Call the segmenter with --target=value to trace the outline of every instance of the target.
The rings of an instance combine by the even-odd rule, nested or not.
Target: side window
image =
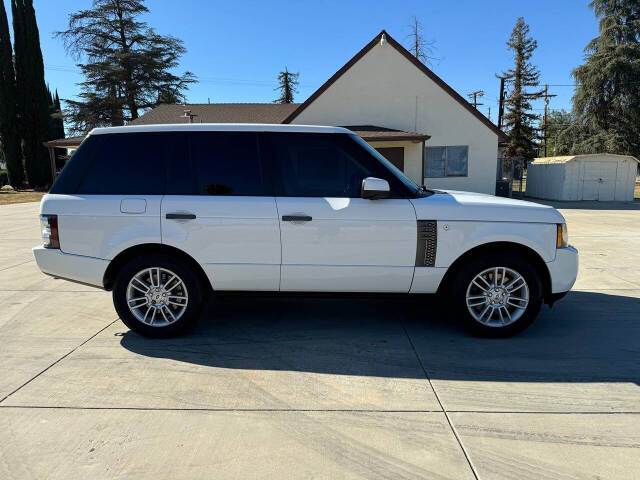
[[[86,138],[70,157],[63,168],[50,189],[48,193],[57,194],[75,194],[85,174],[90,167],[93,156],[92,155],[99,147],[102,135],[94,135]]]
[[[280,186],[278,194],[284,196],[317,197],[347,197],[356,198],[361,196],[362,179],[371,176],[387,179],[394,190],[392,175],[374,158],[347,135],[306,133],[268,133],[263,136],[269,146],[268,150],[274,162],[274,171],[279,172]]]
[[[468,146],[447,146],[445,147],[427,147],[425,153],[425,175],[432,178],[456,176],[468,176]]]
[[[82,181],[78,189],[78,193],[85,194],[121,194],[144,195],[164,195],[165,182],[166,147],[164,135],[153,133],[123,133],[117,134],[99,135],[99,146],[92,151],[91,166]]]
[[[251,132],[196,132],[188,134],[190,147],[192,166],[196,180],[196,194],[225,196],[234,195],[257,196],[272,195],[265,181],[258,154],[257,135]]]

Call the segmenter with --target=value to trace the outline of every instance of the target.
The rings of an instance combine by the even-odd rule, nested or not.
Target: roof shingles
[[[156,107],[135,120],[128,123],[130,125],[140,125],[190,123],[184,112],[189,110],[193,118],[193,123],[254,123],[279,124],[297,108],[299,104],[248,103],[216,103],[212,104],[163,104]]]

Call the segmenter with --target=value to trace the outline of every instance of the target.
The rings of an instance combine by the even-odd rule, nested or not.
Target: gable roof
[[[194,117],[192,123],[258,123],[275,124],[282,123],[285,118],[300,105],[298,104],[249,103],[214,103],[212,104],[162,104],[152,109],[136,119],[128,123],[128,125],[142,125],[188,123],[188,119],[184,117],[185,110],[189,110]]]
[[[444,90],[455,100],[496,134],[498,135],[499,142],[509,141],[507,135],[503,132],[495,125],[431,70],[416,58],[406,49],[394,39],[384,30],[383,30],[320,87],[305,101],[301,104],[284,119],[282,123],[290,123],[345,73],[359,60],[374,47],[379,43],[383,34],[388,44],[394,48],[419,69],[423,73]]]

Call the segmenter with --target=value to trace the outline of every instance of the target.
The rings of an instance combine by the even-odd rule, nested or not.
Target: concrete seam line
[[[33,259],[31,260],[30,260],[20,263],[6,267],[0,269],[0,271],[4,271],[19,266],[36,261]]]
[[[93,406],[53,405],[0,405],[0,409],[47,409],[80,410],[149,411],[170,412],[174,411],[185,412],[254,412],[258,413],[262,412],[303,413],[307,412],[346,413],[374,413],[391,414],[414,413],[443,413],[443,410],[408,410],[404,409],[392,410],[368,409],[325,409],[319,408],[315,409],[287,408],[235,408],[213,407],[159,407]],[[492,414],[541,415],[640,415],[640,411],[618,411],[614,412],[592,411],[575,412],[567,411],[500,411],[478,410],[447,410],[448,414]]]
[[[12,391],[1,399],[0,398],[0,403],[4,402],[8,398],[30,383],[41,375],[47,371],[81,347],[87,343],[119,320],[119,319],[114,320],[88,338],[78,345],[34,376]]]
[[[411,413],[424,413],[441,414],[442,410],[385,410],[365,409],[361,410],[353,409],[290,409],[266,408],[208,408],[204,407],[200,408],[162,407],[112,407],[106,406],[102,407],[96,406],[92,407],[66,406],[28,405],[0,405],[0,409],[49,409],[72,410],[91,410],[124,411],[147,411],[170,412],[200,412],[223,413],[225,412],[270,413],[346,413],[350,414],[365,413],[398,414]]]
[[[436,391],[429,375],[406,328],[406,327],[403,321],[401,324],[408,341],[424,374],[439,405],[440,406],[450,428],[470,468],[475,479],[479,480],[479,477],[470,457],[467,452],[458,433],[457,432],[443,404]]]

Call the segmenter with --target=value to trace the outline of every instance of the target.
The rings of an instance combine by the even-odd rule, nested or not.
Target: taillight
[[[60,249],[58,226],[58,222],[57,215],[41,215],[40,218],[42,231],[43,245],[45,248]]]

